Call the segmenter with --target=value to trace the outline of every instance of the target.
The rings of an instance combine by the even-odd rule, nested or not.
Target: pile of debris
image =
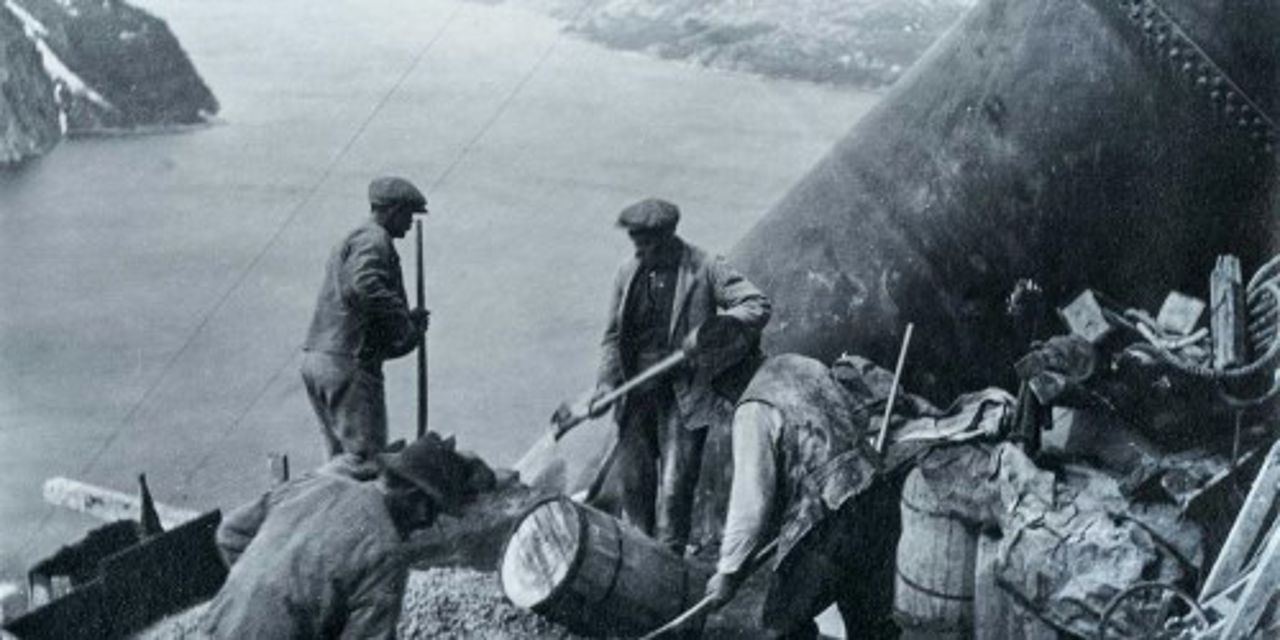
[[[996,433],[981,428],[911,452],[916,464],[903,495],[895,610],[905,627],[971,629],[979,637],[1054,638],[1060,631],[1074,637],[1145,637],[1142,633],[1178,629],[1189,639],[1234,624],[1241,629],[1276,629],[1275,596],[1280,589],[1275,481],[1259,477],[1247,504],[1244,497],[1265,459],[1264,474],[1276,473],[1276,433],[1270,424],[1280,380],[1275,375],[1280,352],[1280,259],[1267,263],[1245,286],[1237,259],[1223,255],[1210,279],[1210,304],[1174,291],[1157,314],[1121,306],[1097,291],[1085,291],[1059,312],[1070,332],[1038,342],[1015,366],[1021,384],[1015,401]],[[938,537],[938,521],[958,523],[943,530],[950,551],[930,557],[922,534]],[[938,593],[969,600],[967,607],[939,606]],[[1023,285],[1018,291],[1022,304],[1037,288]],[[897,430],[909,429],[909,416],[899,416]]]

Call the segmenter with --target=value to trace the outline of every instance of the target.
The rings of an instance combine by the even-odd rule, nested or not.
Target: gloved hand
[[[732,600],[741,582],[740,576],[717,572],[706,584],[705,597],[710,598],[710,610],[717,610]]]
[[[417,328],[420,333],[425,333],[428,329],[430,322],[430,311],[422,308],[415,308],[410,311],[410,319]]]

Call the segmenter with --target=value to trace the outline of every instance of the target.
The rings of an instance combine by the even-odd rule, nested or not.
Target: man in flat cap
[[[339,457],[314,472],[280,486],[226,515],[216,534],[217,545],[230,570],[227,580],[210,604],[204,622],[204,631],[213,638],[394,638],[410,561],[403,542],[412,531],[432,526],[439,513],[456,514],[477,492],[468,482],[469,460],[454,450],[453,442],[430,433],[397,452],[377,454],[360,474],[372,469],[373,477],[354,473],[347,456]]]
[[[403,238],[411,227],[413,214],[427,212],[425,195],[409,181],[395,176],[373,179],[368,188],[371,217],[344,238],[331,252],[304,348],[305,352],[301,370],[310,401],[319,419],[330,457],[345,453],[366,460],[387,446],[387,424],[382,361],[407,355],[419,345],[430,321],[428,311],[408,307],[399,260],[392,239]]]
[[[772,313],[769,298],[727,263],[682,240],[675,232],[680,213],[675,204],[659,199],[645,199],[621,210],[617,223],[630,235],[636,254],[621,266],[614,284],[593,399],[599,398],[680,348],[690,353],[697,349],[698,328],[717,315],[729,316],[749,336],[751,347],[742,360],[758,356],[758,336]],[[686,365],[631,392],[618,406],[615,415],[619,428],[619,444],[614,474],[621,487],[622,512],[626,518],[677,553],[683,553],[690,533],[693,502],[708,428],[730,422],[733,402],[717,393],[713,384],[726,369],[723,362],[712,371],[697,357]]]

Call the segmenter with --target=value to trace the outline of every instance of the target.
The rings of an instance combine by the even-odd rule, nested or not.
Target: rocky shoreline
[[[51,150],[62,137],[169,132],[209,123],[220,105],[164,21],[121,0],[5,0],[0,6],[0,167],[16,165]]]
[[[662,58],[690,61],[706,67],[749,72],[767,76],[877,89],[892,84],[972,5],[975,0],[808,0],[802,4],[786,0],[758,0],[750,2],[727,0],[602,0],[584,3],[579,0],[507,0],[567,21],[566,30],[614,49],[639,51]]]

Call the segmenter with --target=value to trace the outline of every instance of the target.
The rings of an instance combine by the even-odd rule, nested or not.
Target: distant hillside
[[[13,164],[48,150],[63,135],[124,131],[201,123],[218,110],[218,103],[163,20],[120,0],[0,0],[0,165]]]
[[[569,22],[568,29],[613,48],[644,51],[665,58],[689,60],[711,67],[749,71],[772,76],[871,87],[890,85],[977,0],[594,0],[511,0],[547,12]]]

